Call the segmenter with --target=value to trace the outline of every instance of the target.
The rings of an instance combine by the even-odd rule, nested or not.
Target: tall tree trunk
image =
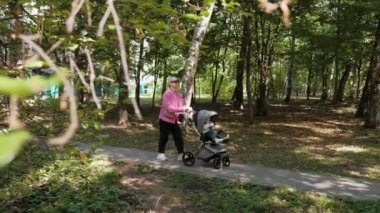
[[[140,96],[141,78],[141,73],[143,66],[143,60],[144,44],[144,40],[146,39],[142,39],[140,43],[139,56],[139,60],[137,68],[136,77],[136,84],[135,95],[137,104],[140,108]]]
[[[162,97],[165,91],[166,91],[167,85],[167,79],[168,75],[167,68],[167,61],[168,60],[164,59],[164,63],[163,76],[162,86],[161,95],[161,100],[162,98]]]
[[[327,65],[326,66],[322,68],[322,90],[321,101],[326,101],[328,98],[328,69],[329,69]]]
[[[339,83],[339,85],[336,94],[335,102],[339,103],[342,102],[343,102],[345,86],[348,79],[353,66],[353,62],[354,61],[350,60],[348,61],[347,61],[344,72]]]
[[[241,40],[241,44],[239,57],[237,62],[236,79],[236,85],[234,90],[233,101],[235,107],[241,107],[243,103],[243,95],[244,97],[243,90],[243,84],[245,59],[246,55],[247,47],[247,42],[248,42],[246,33],[244,33],[249,24],[249,23],[247,18],[243,18],[242,23],[243,27],[243,31]]]
[[[308,75],[307,88],[307,100],[310,100],[312,85],[312,83],[314,75],[313,71],[314,69],[314,52],[311,53],[311,58],[310,62]]]
[[[378,15],[378,25],[376,33],[372,56],[370,64],[370,69],[373,69],[372,73],[371,77],[372,77],[369,83],[369,91],[368,110],[366,115],[365,124],[364,126],[367,128],[376,128],[380,127],[380,15]]]
[[[369,83],[371,79],[373,71],[373,68],[371,67],[368,68],[365,84],[362,91],[362,95],[359,102],[357,112],[356,110],[355,117],[357,118],[364,117],[366,109],[368,104],[369,96]],[[372,57],[371,60],[372,62]]]
[[[223,59],[222,64],[222,72],[224,74],[220,77],[218,86],[217,87],[216,91],[213,97],[212,103],[216,103],[217,102],[217,98],[219,97],[220,90],[224,79],[225,67],[225,62]]]
[[[221,47],[219,47],[217,54],[217,60],[214,62],[215,72],[212,72],[212,102],[213,103],[217,102],[216,101],[216,97],[215,93],[216,94],[218,78],[219,63],[219,59],[220,51]]]
[[[8,5],[10,10],[10,12],[13,17],[13,21],[11,22],[12,32],[16,37],[11,39],[10,50],[10,55],[9,60],[10,58],[8,65],[12,67],[16,65],[18,61],[18,60],[23,59],[23,45],[20,39],[18,39],[18,35],[22,33],[23,32],[22,17],[22,2],[18,0],[12,0],[14,1],[9,1]]]
[[[154,62],[154,84],[153,91],[152,104],[152,108],[156,107],[155,106],[155,99],[157,86],[158,76],[159,71],[158,70],[158,54],[157,52]]]
[[[314,67],[314,76],[312,88],[312,97],[316,97],[317,96],[317,92],[320,78],[320,75],[317,74],[317,71]]]
[[[337,0],[337,11],[336,28],[337,26],[336,34],[336,38],[335,45],[336,43],[335,50],[335,79],[334,92],[333,101],[336,102],[337,102],[337,97],[339,78],[339,71],[340,55],[341,29],[341,0]]]
[[[295,43],[296,39],[294,30],[291,30],[291,38],[290,47],[291,45],[290,57],[288,73],[287,78],[287,93],[286,97],[284,101],[285,103],[289,103],[291,100],[292,91],[293,87],[293,79],[295,64]]]
[[[127,125],[129,122],[128,118],[127,105],[127,100],[129,96],[128,88],[124,81],[125,77],[124,76],[124,72],[121,66],[119,70],[118,81],[119,87],[118,106],[118,113],[119,119],[118,124],[121,125]]]
[[[350,75],[349,88],[349,93],[348,98],[351,102],[352,101],[355,99],[356,88],[357,78],[357,67],[359,66],[357,61],[356,60],[352,62],[354,63],[353,64],[352,71]]]
[[[362,63],[362,59],[360,59],[357,67],[357,78],[356,93],[356,99],[359,99],[360,95],[361,83],[361,75]]]
[[[196,88],[197,84],[195,83],[197,83],[196,79],[196,75],[194,76],[193,87],[194,89],[192,90],[194,90],[192,94],[191,101],[193,104],[196,104],[196,100],[197,86]],[[200,88],[199,89],[200,91]],[[200,100],[200,97],[199,98]]]
[[[206,33],[211,17],[213,13],[214,5],[214,1],[209,5],[208,12],[208,17],[201,17],[195,29],[189,53],[189,56],[185,64],[185,70],[184,75],[182,80],[184,88],[184,97],[186,106],[190,106],[193,92],[194,90],[194,85],[193,87],[195,73],[196,73],[199,55],[200,47],[202,43]]]
[[[267,89],[269,81],[269,57],[265,55],[263,58],[262,64],[260,66],[260,71],[259,90],[259,96],[257,102],[257,112],[256,114],[260,116],[266,116],[268,113],[267,93]]]
[[[253,100],[251,88],[251,60],[252,44],[250,34],[251,34],[249,26],[247,30],[249,40],[248,45],[248,49],[246,55],[246,89],[248,100],[249,118],[249,123],[252,124],[253,124],[254,120],[253,113]]]

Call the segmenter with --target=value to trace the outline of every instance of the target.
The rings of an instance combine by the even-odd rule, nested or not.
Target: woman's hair
[[[177,79],[177,77],[173,76],[169,76],[167,79],[169,80],[166,82],[167,88],[170,88],[171,83],[172,83],[171,79],[173,78]]]

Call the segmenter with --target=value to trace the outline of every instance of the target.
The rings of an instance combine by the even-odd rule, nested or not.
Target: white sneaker
[[[165,155],[164,153],[159,153],[157,157],[157,160],[164,161],[168,160],[168,159]]]
[[[183,153],[179,153],[181,154],[178,154],[177,160],[180,161],[184,160],[183,159]]]

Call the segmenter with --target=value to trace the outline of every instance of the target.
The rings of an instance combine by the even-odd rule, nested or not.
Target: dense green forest
[[[84,0],[62,1],[32,0],[0,0],[0,168],[10,164],[10,172],[16,166],[11,163],[20,153],[29,152],[31,144],[63,146],[74,140],[91,141],[132,148],[155,150],[158,134],[154,128],[162,95],[167,87],[168,76],[176,76],[182,80],[182,91],[187,104],[197,109],[208,108],[215,109],[224,116],[223,125],[238,137],[239,128],[247,130],[244,141],[229,146],[236,149],[233,153],[248,149],[262,149],[265,154],[259,157],[236,157],[239,163],[261,163],[265,165],[290,169],[313,170],[339,175],[378,179],[380,174],[378,154],[380,149],[373,140],[380,125],[380,0],[374,0],[198,0]],[[250,141],[271,140],[269,147],[276,146],[277,157],[287,157],[278,146],[281,140],[293,140],[295,144],[285,147],[291,149],[302,146],[319,137],[325,142],[324,147],[346,139],[330,138],[336,129],[372,139],[338,135],[348,139],[345,145],[367,147],[369,157],[338,156],[337,161],[348,158],[351,163],[342,171],[340,166],[330,164],[325,167],[313,161],[306,161],[305,166],[295,163],[303,159],[295,157],[284,162],[272,161],[265,148]],[[274,127],[282,122],[300,122],[287,125],[295,131],[291,139],[284,129]],[[314,133],[301,132],[302,122],[309,122]],[[324,136],[318,128],[334,128]],[[307,145],[306,155],[312,153],[313,145]],[[82,161],[87,155],[75,153]],[[149,144],[137,143],[144,140],[153,142]],[[331,155],[326,152],[324,157],[328,159]],[[358,167],[369,168],[362,172]]]

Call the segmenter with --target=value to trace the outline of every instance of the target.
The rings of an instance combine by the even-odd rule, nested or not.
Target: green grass
[[[183,173],[164,170],[157,170],[145,165],[132,166],[119,162],[114,163],[102,158],[94,158],[88,159],[85,154],[70,146],[66,147],[64,151],[60,151],[29,145],[23,151],[11,164],[1,170],[0,183],[0,212],[132,212],[165,211],[163,207],[169,208],[173,212],[231,212],[343,212],[362,212],[375,213],[380,211],[380,201],[358,201],[330,198],[322,194],[298,192],[284,187],[270,188],[238,183],[234,183],[216,179],[207,179]]]
[[[87,161],[82,154],[82,160],[78,157],[65,154],[66,153],[33,146],[28,146],[18,157],[18,158],[5,168],[1,170],[0,183],[0,212],[90,212],[121,211],[129,206],[128,199],[125,195],[119,180],[120,176],[113,171],[101,165],[104,161],[100,160],[96,161]]]

